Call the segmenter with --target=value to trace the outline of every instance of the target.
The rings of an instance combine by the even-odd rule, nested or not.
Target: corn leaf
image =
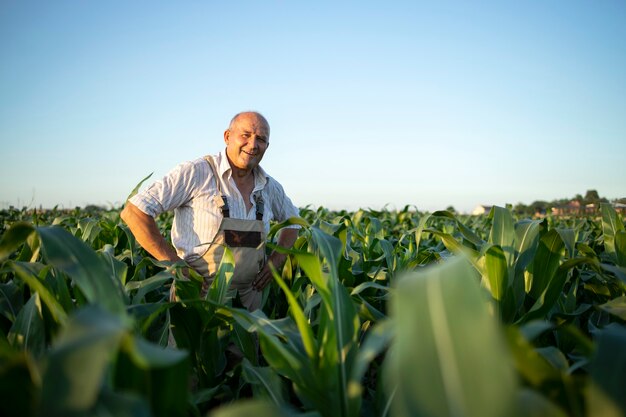
[[[60,227],[41,227],[36,230],[40,235],[43,252],[48,263],[66,273],[80,288],[82,292],[90,303],[100,304],[108,310],[114,313],[123,313],[125,309],[125,296],[121,283],[116,277],[114,272],[92,249]]]
[[[513,220],[511,213],[508,209],[496,206],[493,206],[489,215],[492,219],[492,225],[489,237],[489,243],[500,246],[506,259],[506,263],[507,267],[512,266],[514,257],[516,233]]]
[[[508,285],[508,272],[506,256],[502,248],[498,245],[490,245],[485,254],[485,271],[490,290],[492,295],[495,300],[501,300]]]
[[[500,328],[488,311],[487,302],[483,297],[476,275],[464,259],[453,259],[442,264],[417,272],[408,273],[398,279],[398,287],[392,302],[391,316],[396,325],[394,342],[387,357],[385,372],[386,384],[390,390],[396,388],[392,406],[393,415],[397,417],[447,415],[457,416],[496,417],[514,415],[516,384],[509,354],[506,350]]]
[[[626,321],[626,296],[620,296],[605,303],[599,306],[601,308],[611,314],[622,319],[622,320]]]
[[[218,408],[208,414],[208,417],[248,417],[252,416],[257,417],[289,417],[291,414],[265,399],[253,399],[249,400],[243,400],[236,403]],[[315,417],[315,414],[307,414],[306,417]]]
[[[88,412],[96,403],[106,370],[119,346],[122,337],[127,329],[119,318],[108,313],[97,306],[90,306],[76,312],[55,342],[48,355],[47,366],[43,376],[41,404],[41,410],[45,410],[47,415],[56,416],[70,415],[79,412]]]
[[[45,330],[42,313],[42,307],[39,295],[36,291],[20,311],[7,336],[8,341],[16,348],[29,352],[39,359],[44,352],[46,342],[45,339]]]
[[[25,242],[28,237],[35,231],[34,227],[30,224],[25,222],[16,222],[5,232],[2,235],[0,239],[0,263],[7,259],[10,255],[18,249],[21,244]]]
[[[559,266],[563,255],[564,247],[564,243],[558,232],[553,228],[540,239],[536,254],[533,260],[533,269],[532,280],[529,293],[533,298],[538,299],[546,289],[553,278]]]
[[[8,264],[11,269],[15,272],[17,276],[29,286],[33,292],[37,292],[43,302],[48,308],[54,320],[58,323],[64,323],[67,318],[67,313],[58,301],[54,293],[50,291],[43,281],[38,278],[38,273],[42,271],[36,269],[41,269],[41,265],[29,263],[17,262],[9,262]]]
[[[306,317],[296,298],[282,279],[272,267],[273,276],[276,281],[285,294],[289,304],[291,313],[293,316],[297,326],[307,355],[313,366],[316,366],[318,351],[318,347],[312,331],[311,326],[308,322]]]
[[[286,394],[284,385],[278,374],[270,367],[254,367],[246,358],[242,362],[242,376],[246,382],[250,383],[253,387],[255,398],[264,398],[270,401],[277,406],[283,406],[286,402]]]
[[[624,388],[626,384],[626,327],[615,323],[599,331],[597,335],[597,348],[594,356],[589,366],[590,370],[590,384],[587,396],[587,416],[626,416],[626,396],[624,396]]]
[[[600,205],[602,216],[602,227],[605,249],[615,262],[617,262],[617,254],[615,240],[617,234],[625,229],[622,222],[612,205],[607,203],[603,203]],[[620,266],[626,266],[625,264]]]

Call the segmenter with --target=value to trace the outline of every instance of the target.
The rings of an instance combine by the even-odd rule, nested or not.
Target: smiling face
[[[251,112],[247,112],[238,115],[224,133],[224,138],[226,145],[226,152],[231,167],[236,174],[246,174],[250,172],[260,163],[265,152],[269,144],[269,126],[267,122],[261,115]]]

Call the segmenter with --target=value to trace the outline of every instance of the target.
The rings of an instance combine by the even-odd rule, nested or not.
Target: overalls
[[[223,216],[218,232],[206,251],[202,256],[188,260],[189,265],[204,277],[202,296],[205,296],[213,280],[224,253],[225,245],[231,250],[235,261],[235,267],[230,283],[230,287],[238,291],[242,304],[250,311],[261,308],[262,292],[256,290],[252,287],[252,283],[265,263],[265,243],[266,235],[263,220],[264,204],[260,190],[253,194],[256,207],[256,220],[236,219],[230,217],[227,197],[222,194],[220,178],[212,157],[207,155],[206,159],[210,166],[216,180],[217,192],[216,200]]]

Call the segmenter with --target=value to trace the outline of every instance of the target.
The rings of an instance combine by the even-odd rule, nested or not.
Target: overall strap
[[[263,220],[264,208],[264,201],[262,195],[262,190],[260,190],[254,194],[253,197],[255,201],[256,209],[256,220]]]
[[[221,183],[220,178],[213,159],[211,156],[206,156],[205,159],[209,165],[213,173],[216,182],[217,192],[218,190],[217,201],[218,207],[221,209],[223,217],[226,218],[230,217],[229,207],[227,198],[222,192],[221,187]]]

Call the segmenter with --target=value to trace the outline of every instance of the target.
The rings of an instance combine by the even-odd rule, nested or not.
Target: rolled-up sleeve
[[[282,186],[277,181],[270,179],[268,184],[270,189],[272,205],[271,209],[273,214],[274,220],[281,222],[293,217],[300,217],[299,210],[292,202],[290,198],[286,194]]]
[[[195,164],[190,162],[186,162],[179,165],[172,170],[161,179],[152,183],[149,187],[133,196],[129,201],[136,206],[142,211],[150,216],[155,217],[164,212],[172,210],[187,204],[193,196],[194,188],[193,189],[195,170]]]

